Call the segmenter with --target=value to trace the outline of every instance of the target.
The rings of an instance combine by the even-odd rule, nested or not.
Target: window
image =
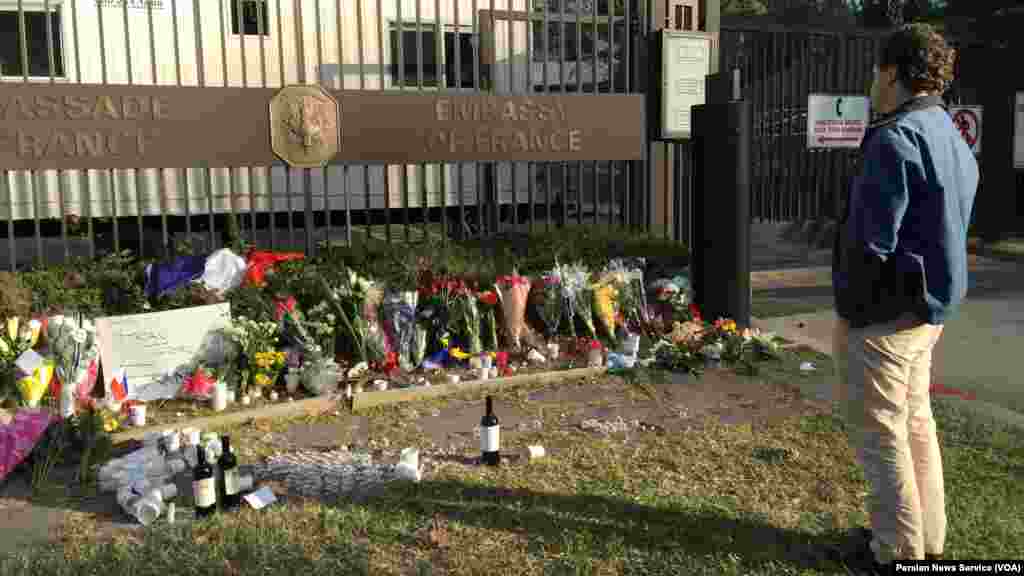
[[[437,75],[438,56],[436,42],[436,30],[423,24],[421,31],[407,28],[401,31],[401,38],[397,29],[392,29],[390,33],[391,63],[391,72],[393,85],[413,87],[419,86],[420,71],[422,67],[422,87],[435,87],[439,84]],[[417,41],[420,37],[420,51],[417,50]]]
[[[267,0],[228,0],[230,7],[231,30],[233,34],[250,35],[269,35],[269,21]],[[240,3],[242,10],[241,19],[239,18],[238,9]],[[239,25],[241,20],[241,32]]]
[[[47,39],[47,17],[44,11],[31,11],[25,10],[23,14],[25,23],[25,38],[28,51],[28,75],[35,77],[50,77],[50,55]],[[0,11],[0,76],[25,76],[21,47],[19,11]],[[50,22],[52,30],[53,68],[53,76],[62,78],[65,74],[61,38],[61,19],[59,10],[50,12]]]
[[[446,85],[450,88],[472,88],[474,84],[474,69],[475,55],[473,37],[473,33],[453,32],[445,32],[445,67]],[[458,60],[458,78],[456,74],[456,64]]]

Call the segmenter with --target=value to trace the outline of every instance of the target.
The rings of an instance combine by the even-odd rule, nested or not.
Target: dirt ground
[[[559,444],[559,430],[583,427],[601,435],[602,423],[624,434],[671,434],[699,424],[706,416],[718,417],[723,423],[756,427],[787,417],[828,412],[829,405],[804,398],[795,388],[766,383],[721,370],[710,370],[700,378],[684,375],[668,375],[664,378],[634,383],[617,376],[544,387],[496,396],[494,408],[502,423],[502,448],[513,455],[521,451],[519,435],[542,433],[548,454],[555,455],[572,447]],[[478,450],[477,427],[483,411],[483,398],[452,399],[426,404],[411,404],[392,409],[389,414],[354,415],[342,410],[312,420],[293,422],[253,422],[230,430],[241,463],[255,463],[268,454],[305,450],[322,451],[342,447],[371,453],[376,461],[397,461],[398,450],[411,444],[419,447],[424,459],[474,458]],[[111,494],[80,493],[59,488],[41,498],[32,496],[25,477],[12,474],[0,488],[0,535],[0,554],[31,543],[54,542],[67,522],[73,522],[76,514],[88,515],[107,531],[138,528],[136,524],[119,510]],[[178,479],[180,494],[190,494],[187,473]],[[63,484],[65,472],[57,471],[56,485]]]

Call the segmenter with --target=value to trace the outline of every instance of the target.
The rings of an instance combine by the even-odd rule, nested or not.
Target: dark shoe
[[[839,562],[846,570],[849,576],[887,576],[894,572],[892,565],[884,565],[877,562],[871,549],[872,532],[867,529],[861,528],[854,531],[852,535],[851,550],[840,557]]]

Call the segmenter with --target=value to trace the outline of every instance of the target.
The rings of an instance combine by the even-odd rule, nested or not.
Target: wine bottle
[[[486,411],[481,420],[481,428],[480,432],[482,456],[481,460],[485,465],[496,466],[500,464],[500,428],[499,421],[493,410],[493,400],[491,396],[487,396],[486,401]]]
[[[231,449],[229,436],[222,436],[222,453],[218,462],[219,467],[223,476],[223,486],[222,507],[226,510],[230,510],[238,508],[241,502],[239,476],[239,472],[236,458]]]
[[[193,493],[197,518],[205,518],[215,513],[217,506],[217,496],[215,476],[213,468],[206,460],[206,450],[200,449],[196,451],[197,463],[193,471]]]

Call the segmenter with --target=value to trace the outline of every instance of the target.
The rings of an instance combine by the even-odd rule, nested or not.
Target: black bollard
[[[692,232],[693,241],[691,270],[695,301],[705,319],[712,321],[720,317],[731,318],[741,327],[749,327],[751,314],[751,291],[750,276],[751,258],[750,237],[751,233],[750,214],[752,111],[750,102],[734,101],[726,103],[698,105],[692,108],[693,167]]]

